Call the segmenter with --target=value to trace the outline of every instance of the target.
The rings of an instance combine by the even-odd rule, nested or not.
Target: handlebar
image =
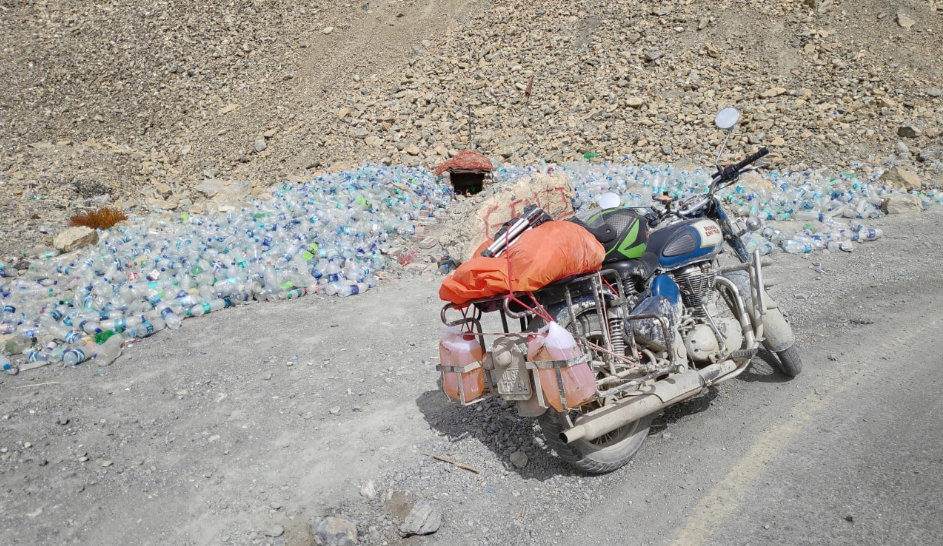
[[[764,147],[757,152],[751,155],[742,161],[733,165],[728,166],[725,168],[718,171],[714,176],[714,180],[725,181],[731,180],[734,178],[746,167],[752,163],[767,155],[769,153],[769,149]]]
[[[769,149],[765,147],[737,163],[718,170],[713,176],[713,181],[709,194],[694,202],[690,202],[679,210],[671,210],[670,206],[662,210],[653,209],[646,215],[650,227],[655,227],[666,218],[673,215],[679,218],[687,217],[712,202],[714,192],[722,187],[724,182],[735,180],[744,168],[769,154]]]

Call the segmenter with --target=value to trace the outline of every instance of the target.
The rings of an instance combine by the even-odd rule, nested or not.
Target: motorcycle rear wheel
[[[562,440],[560,434],[573,426],[573,420],[578,413],[574,411],[562,413],[550,409],[537,419],[549,446],[555,451],[560,458],[572,466],[584,472],[592,474],[603,474],[611,472],[627,464],[641,448],[647,436],[653,415],[642,418],[594,440],[577,440],[569,444]]]
[[[537,419],[549,446],[555,451],[560,458],[572,466],[584,472],[592,474],[603,474],[611,472],[627,464],[642,446],[648,434],[653,416],[648,416],[629,423],[595,440],[578,440],[568,444],[560,436],[561,432],[572,427],[576,418],[583,412],[600,407],[594,402],[577,410],[566,412],[557,412],[551,408]],[[600,345],[604,344],[601,324],[594,305],[592,296],[576,297],[573,302],[576,313],[576,329],[589,340]],[[561,326],[570,329],[571,320],[565,304],[549,310]],[[535,326],[543,326],[541,320]]]

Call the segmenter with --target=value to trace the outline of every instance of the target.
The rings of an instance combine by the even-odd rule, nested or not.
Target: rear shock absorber
[[[626,344],[625,338],[623,332],[623,322],[622,317],[610,315],[608,318],[610,337],[612,347],[614,353],[620,356],[625,356]]]

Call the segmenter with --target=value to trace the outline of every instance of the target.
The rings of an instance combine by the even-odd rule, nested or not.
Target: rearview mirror
[[[739,111],[733,107],[728,107],[721,110],[717,115],[715,119],[715,124],[719,129],[727,131],[731,130],[738,122],[740,117]]]

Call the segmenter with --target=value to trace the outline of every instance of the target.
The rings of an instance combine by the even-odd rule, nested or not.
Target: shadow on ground
[[[494,397],[470,406],[464,407],[448,402],[440,390],[423,392],[416,400],[417,407],[432,429],[443,434],[451,444],[475,439],[492,452],[505,468],[527,479],[546,480],[556,476],[582,475],[555,456],[551,449],[545,446],[541,430],[535,419],[518,416],[515,405],[506,403],[499,398]],[[510,461],[510,454],[522,448],[527,455],[529,462],[524,468],[517,468]]]
[[[752,362],[747,370],[736,379],[748,382],[775,383],[782,383],[790,381],[791,378],[783,375],[777,371],[774,365],[777,357],[772,353],[761,347],[759,352]]]

